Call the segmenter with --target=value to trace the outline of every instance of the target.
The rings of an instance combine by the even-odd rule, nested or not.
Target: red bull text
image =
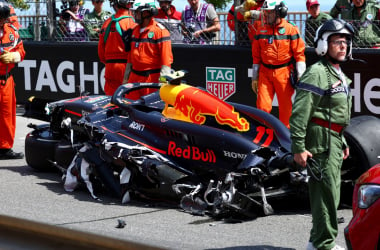
[[[201,151],[198,147],[192,146],[188,146],[185,148],[177,147],[176,143],[172,141],[170,141],[168,147],[168,155],[170,155],[181,158],[194,160],[197,161],[201,161],[205,162],[216,163],[216,157],[214,151],[209,149],[206,149],[206,151]]]

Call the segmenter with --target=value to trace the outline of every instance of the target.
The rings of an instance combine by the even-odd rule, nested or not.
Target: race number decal
[[[265,127],[263,126],[259,126],[256,128],[257,134],[254,140],[252,141],[256,144],[261,145],[258,143],[262,140],[265,135],[267,136],[267,137],[263,144],[261,144],[262,147],[268,147],[272,141],[273,139],[273,130]]]

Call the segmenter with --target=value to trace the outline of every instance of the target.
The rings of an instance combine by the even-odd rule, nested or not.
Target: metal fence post
[[[50,0],[52,1],[47,1],[46,5],[47,9],[47,23],[46,23],[48,30],[48,40],[54,40],[55,28],[55,20],[56,12],[56,1],[54,0]]]

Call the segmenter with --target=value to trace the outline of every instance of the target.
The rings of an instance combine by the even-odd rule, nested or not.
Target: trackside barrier
[[[104,236],[89,233],[41,223],[8,216],[0,215],[0,249],[52,249],[58,246],[63,249],[118,249],[157,250],[162,248],[154,247],[147,245],[132,242]]]
[[[16,92],[18,104],[25,104],[30,96],[51,100],[56,100],[77,97],[84,92],[92,94],[103,94],[104,78],[104,66],[98,59],[96,42],[79,43],[67,42],[62,43],[56,42],[44,42],[24,41],[26,53],[25,59],[13,71],[16,84]],[[174,44],[173,49],[174,62],[172,68],[176,70],[184,69],[190,72],[185,78],[188,84],[205,88],[210,92],[225,100],[255,106],[256,98],[251,89],[251,79],[250,81],[252,62],[251,50],[249,47],[192,45]],[[343,70],[353,81],[351,86],[353,97],[353,106],[352,115],[374,115],[380,117],[380,72],[377,66],[380,50],[374,49],[353,49],[354,58],[359,58],[368,62],[351,61],[342,65]],[[312,48],[306,48],[307,66],[315,62],[319,59]],[[277,112],[277,104],[275,100],[273,112]]]

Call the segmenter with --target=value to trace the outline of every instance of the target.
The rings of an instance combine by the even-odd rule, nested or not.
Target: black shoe
[[[24,158],[24,154],[20,152],[19,153],[15,152],[11,149],[9,149],[9,150],[0,154],[0,160],[13,159],[22,159]]]

